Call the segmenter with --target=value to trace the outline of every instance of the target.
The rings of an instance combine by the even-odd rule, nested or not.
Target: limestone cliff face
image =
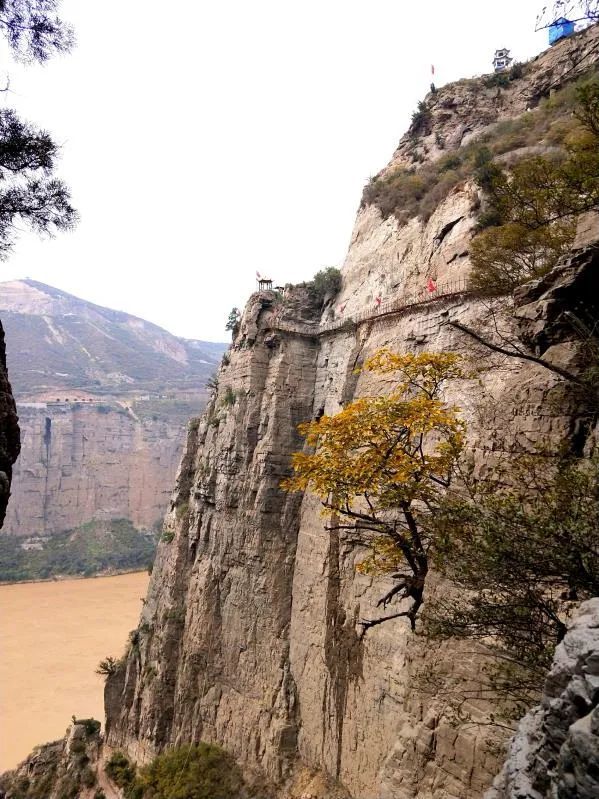
[[[315,497],[283,494],[277,486],[289,472],[291,453],[301,446],[295,425],[323,413],[334,413],[353,398],[388,389],[384,381],[355,369],[381,346],[397,351],[463,351],[473,372],[447,395],[463,409],[478,468],[501,455],[504,440],[533,441],[542,435],[561,439],[575,437],[577,428],[566,388],[558,377],[534,363],[493,357],[476,348],[446,322],[456,320],[494,335],[495,324],[524,336],[544,359],[566,365],[575,357],[577,332],[560,321],[559,306],[591,296],[599,266],[596,248],[579,249],[546,279],[519,294],[516,318],[464,292],[477,196],[473,185],[459,185],[425,223],[415,219],[403,225],[370,206],[360,210],[344,267],[341,293],[320,313],[303,289],[289,291],[281,304],[272,292],[252,295],[225,365],[220,371],[218,390],[197,428],[191,429],[137,635],[126,661],[106,684],[107,741],[142,761],[168,744],[199,739],[219,741],[247,768],[278,787],[280,796],[347,796],[363,799],[473,799],[481,796],[499,769],[490,727],[453,723],[446,711],[447,695],[425,693],[420,677],[424,669],[442,661],[448,675],[475,675],[480,665],[472,645],[430,645],[399,619],[374,628],[361,640],[359,619],[375,617],[382,586],[354,570],[361,553],[344,535],[327,532]],[[425,295],[429,276],[447,289],[430,298]],[[474,703],[468,709],[474,720],[485,720],[485,708]],[[400,309],[394,302],[415,293],[417,302]],[[595,225],[589,237],[599,238]]]
[[[283,494],[277,486],[288,470],[290,452],[302,445],[295,426],[312,415],[318,345],[312,338],[274,335],[268,325],[272,295],[255,295],[248,307],[228,365],[220,373],[219,391],[199,425],[191,430],[166,528],[175,539],[159,549],[155,567],[162,577],[153,582],[145,604],[138,645],[124,670],[108,683],[107,694],[110,711],[106,732],[111,746],[127,746],[138,759],[171,741],[197,739],[221,740],[224,745],[276,781],[286,776],[296,751],[299,708],[289,660],[292,589],[301,498]],[[303,305],[309,316],[310,304],[306,297]],[[188,647],[184,640],[189,634],[194,642]],[[234,391],[234,403],[225,398]]]
[[[449,318],[484,325],[489,310],[478,301],[461,297],[442,299],[397,316],[316,338],[287,331],[273,317],[272,294],[258,294],[249,303],[227,367],[221,371],[219,391],[197,429],[191,431],[167,522],[168,543],[161,544],[136,643],[122,669],[109,681],[106,694],[108,742],[142,760],[169,743],[200,738],[222,742],[249,769],[261,772],[278,784],[307,768],[317,770],[343,784],[351,796],[367,799],[418,797],[480,797],[498,765],[486,746],[485,733],[469,724],[457,729],[443,714],[444,697],[423,696],[418,687],[417,672],[435,657],[465,668],[472,655],[441,647],[433,652],[399,620],[375,628],[360,642],[358,621],[375,613],[381,586],[354,572],[358,554],[349,541],[326,532],[316,500],[283,494],[277,485],[289,468],[290,453],[300,445],[294,426],[321,410],[334,413],[342,402],[378,388],[367,374],[355,375],[354,366],[378,348],[465,349],[459,334],[445,324]],[[496,457],[503,435],[529,437],[550,432],[558,438],[572,435],[572,422],[559,380],[540,366],[484,360],[476,378],[455,389],[470,425],[473,446],[489,458]],[[541,324],[551,305],[552,284],[521,298],[522,325]],[[569,286],[585,274],[597,274],[597,257],[584,250],[552,277],[555,282],[570,269]],[[571,346],[564,331],[543,345],[545,357],[565,361]],[[348,280],[342,292],[348,302],[356,287]]]
[[[13,466],[19,454],[20,448],[20,442],[18,420],[15,403],[7,373],[3,326],[0,325],[0,528],[4,521],[10,494]]]
[[[93,519],[127,518],[138,528],[150,529],[160,521],[168,504],[169,486],[176,474],[184,434],[182,424],[161,419],[140,419],[124,408],[105,405],[25,403],[19,406],[23,431],[21,455],[14,473],[13,497],[8,510],[4,532],[21,536],[48,535],[77,527]]]

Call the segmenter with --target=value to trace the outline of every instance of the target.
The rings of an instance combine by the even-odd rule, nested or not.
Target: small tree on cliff
[[[339,413],[299,426],[312,452],[298,452],[293,455],[294,475],[281,484],[287,491],[310,490],[319,496],[330,521],[329,530],[347,530],[357,543],[369,549],[369,554],[357,567],[363,573],[391,576],[394,585],[378,602],[379,607],[403,600],[409,600],[409,607],[378,618],[362,621],[363,630],[398,617],[408,617],[413,630],[423,600],[432,540],[429,531],[430,518],[451,482],[463,444],[464,427],[456,408],[447,405],[441,398],[441,389],[445,381],[461,377],[459,356],[450,353],[436,354],[431,353],[399,355],[383,350],[366,362],[365,369],[378,375],[392,377],[397,383],[389,395],[363,397],[351,403]]]
[[[497,295],[509,293],[517,286],[547,273],[570,247],[575,235],[577,218],[582,212],[599,209],[599,81],[593,80],[580,85],[576,91],[577,103],[574,113],[579,126],[566,137],[562,154],[522,158],[510,169],[487,158],[480,161],[477,171],[477,180],[485,195],[487,207],[481,220],[492,225],[475,237],[470,248],[472,265],[471,286],[482,294]]]
[[[342,283],[342,276],[340,270],[335,267],[328,267],[316,273],[312,281],[308,284],[312,292],[321,304],[328,297],[332,297],[340,291]]]
[[[108,677],[115,673],[117,670],[120,662],[118,659],[111,656],[107,656],[107,657],[101,660],[96,668],[95,673],[101,676]]]
[[[240,311],[237,307],[233,307],[228,316],[225,328],[227,331],[231,331],[234,335],[239,328],[239,324],[241,315]]]

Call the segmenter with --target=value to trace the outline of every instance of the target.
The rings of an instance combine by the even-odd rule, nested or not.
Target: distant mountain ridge
[[[159,395],[167,392],[183,394],[203,389],[208,378],[218,365],[227,345],[176,337],[157,325],[127,313],[100,306],[34,280],[25,279],[0,283],[0,313],[6,332],[9,374],[15,394],[19,397],[33,398],[76,389],[92,395],[133,395],[142,392]]]

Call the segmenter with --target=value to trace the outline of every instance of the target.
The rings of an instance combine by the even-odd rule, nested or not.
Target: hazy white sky
[[[103,305],[124,310],[159,324],[180,336],[226,341],[224,323],[232,305],[242,306],[255,285],[256,270],[282,283],[309,279],[320,267],[342,264],[364,182],[388,161],[418,101],[428,90],[434,63],[436,84],[488,71],[494,49],[506,46],[522,61],[545,48],[547,32],[534,33],[534,21],[542,0],[436,0],[410,3],[405,0],[180,0],[63,0],[63,17],[74,25],[79,43],[70,55],[52,60],[47,65],[24,68],[9,64],[11,93],[1,98],[26,118],[49,130],[64,149],[58,174],[69,182],[82,221],[74,232],[47,241],[23,233],[10,260],[0,266],[1,280],[29,276]]]

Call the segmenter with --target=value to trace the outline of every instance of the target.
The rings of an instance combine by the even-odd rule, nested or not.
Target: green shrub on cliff
[[[97,720],[92,717],[79,719],[73,717],[73,723],[76,724],[83,725],[85,729],[85,733],[87,737],[91,737],[98,734],[101,728],[101,722]]]
[[[142,790],[140,799],[152,796],[156,799],[210,799],[234,799],[239,796],[243,788],[243,782],[240,771],[232,757],[217,746],[202,743],[198,745],[183,746],[169,751],[158,757],[149,765],[141,770],[135,787]]]
[[[114,753],[106,767],[106,771],[113,781],[123,789],[126,799],[237,799],[244,794],[244,782],[240,771],[233,758],[218,746],[204,743],[175,747],[164,752],[147,765],[138,769],[121,753]]]
[[[568,619],[581,601],[599,595],[599,459],[577,459],[542,452],[504,456],[502,470],[485,480],[463,474],[466,490],[450,493],[433,519],[436,548],[433,559],[438,570],[458,588],[440,595],[426,607],[425,618],[429,634],[438,638],[460,638],[480,641],[496,661],[487,674],[489,694],[518,703],[516,717],[526,708],[542,685],[556,646],[564,638]]]
[[[517,222],[510,222],[499,227],[492,227],[479,234],[472,242],[470,252],[473,268],[470,281],[471,288],[484,295],[499,295],[509,293],[517,286],[546,274],[556,263],[561,256],[569,250],[575,234],[575,226],[573,222],[566,222],[553,225],[547,228],[531,229]]]
[[[504,88],[508,87],[510,83],[523,77],[525,73],[525,65],[517,61],[509,70],[502,72],[492,74],[484,78],[483,83],[486,88],[496,88],[494,87]]]
[[[226,386],[222,399],[222,404],[227,407],[234,406],[237,397],[235,392],[231,386]]]
[[[98,665],[96,669],[95,673],[101,676],[108,677],[116,672],[120,663],[119,659],[112,656],[108,656],[101,660]]]
[[[115,751],[111,756],[107,762],[105,768],[106,773],[113,782],[122,789],[129,790],[135,780],[136,772],[136,767],[127,757],[123,752]]]
[[[430,111],[427,105],[424,101],[419,101],[417,108],[411,115],[410,134],[414,136],[418,133],[425,131],[427,126],[430,122],[431,116]]]

